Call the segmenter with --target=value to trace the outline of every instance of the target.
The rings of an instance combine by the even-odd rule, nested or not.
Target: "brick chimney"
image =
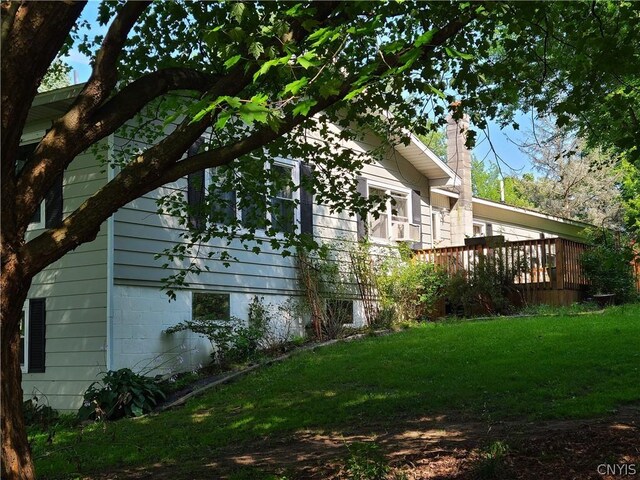
[[[472,188],[471,175],[471,151],[465,147],[466,136],[469,126],[469,116],[465,114],[461,120],[455,120],[450,114],[447,118],[447,162],[449,166],[461,179],[461,184],[457,189],[459,196],[451,210],[451,239],[452,245],[464,245],[465,238],[473,236]]]

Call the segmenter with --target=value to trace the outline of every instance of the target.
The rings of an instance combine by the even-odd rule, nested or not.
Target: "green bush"
[[[188,330],[208,339],[212,347],[212,360],[219,365],[225,366],[231,363],[242,363],[252,358],[260,347],[260,343],[269,327],[270,313],[260,299],[256,296],[249,307],[249,320],[248,324],[237,318],[233,317],[227,320],[194,319],[181,322],[164,331],[168,334]]]
[[[149,412],[156,406],[159,401],[164,399],[165,395],[158,383],[154,378],[138,375],[128,368],[124,368],[116,371],[108,371],[99,382],[92,383],[84,394],[84,401],[78,412],[79,420],[114,420],[125,416],[130,417],[137,417]]]
[[[446,294],[453,313],[468,316],[487,314],[507,314],[513,312],[514,308],[509,296],[517,293],[514,281],[515,277],[527,270],[526,262],[523,257],[520,261],[508,262],[505,258],[504,251],[498,247],[490,254],[479,254],[474,265],[467,271],[459,271],[450,278]]]
[[[585,274],[590,282],[589,293],[594,294],[615,294],[615,303],[624,303],[634,300],[637,296],[634,281],[634,276],[631,263],[634,258],[634,253],[628,238],[621,236],[616,239],[611,232],[599,231],[591,234],[591,247],[584,252],[581,257],[581,265]]]
[[[423,320],[432,316],[437,303],[443,296],[449,282],[447,274],[436,266],[415,258],[411,258],[409,253],[401,250],[399,257],[394,257],[387,260],[380,270],[380,274],[377,281],[380,292],[382,307],[381,311],[387,316],[395,315],[395,321],[408,321]]]
[[[34,397],[23,402],[23,414],[26,426],[29,427],[35,427],[43,431],[49,429],[52,424],[57,421],[59,417],[59,413],[54,409],[48,405],[42,404],[38,402],[38,397],[34,395]]]

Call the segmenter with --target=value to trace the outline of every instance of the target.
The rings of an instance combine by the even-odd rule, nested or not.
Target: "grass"
[[[46,441],[46,435],[35,436],[33,446],[39,478],[65,478],[123,467],[144,467],[158,462],[181,464],[215,458],[216,452],[226,446],[274,435],[289,435],[301,429],[328,430],[346,430],[371,423],[392,425],[400,417],[450,415],[491,421],[512,418],[541,419],[588,417],[606,414],[622,404],[640,401],[640,305],[610,308],[607,312],[576,316],[534,317],[421,325],[391,336],[366,339],[298,354],[283,363],[267,368],[191,401],[182,409],[140,419],[119,421],[105,426],[93,425],[82,430],[69,428],[58,431],[50,445]]]

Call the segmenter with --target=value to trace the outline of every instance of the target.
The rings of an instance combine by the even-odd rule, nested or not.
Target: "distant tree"
[[[418,134],[417,136],[422,143],[426,146],[439,157],[445,161],[447,157],[447,147],[446,134],[441,130],[432,130],[425,134]]]
[[[38,88],[38,92],[40,93],[60,88],[66,87],[71,85],[69,74],[71,67],[61,60],[57,60],[52,63],[42,81],[42,82]]]
[[[472,178],[473,192],[474,196],[485,199],[496,201],[501,201],[500,182],[502,179],[504,183],[505,203],[510,205],[528,208],[535,206],[524,196],[522,184],[522,179],[512,175],[503,177],[497,165],[491,163],[488,167],[482,160],[475,158],[472,161],[472,168],[471,172]]]
[[[524,196],[538,209],[557,216],[579,220],[600,227],[621,229],[624,223],[624,208],[620,185],[622,174],[616,167],[616,162],[601,150],[588,148],[585,141],[574,134],[558,128],[549,122],[539,122],[528,143],[521,147],[522,152],[529,156],[534,169],[540,176],[525,178],[522,183]]]

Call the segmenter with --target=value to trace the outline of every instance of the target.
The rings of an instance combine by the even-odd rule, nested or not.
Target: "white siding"
[[[28,295],[29,298],[46,298],[46,361],[44,373],[23,373],[23,387],[25,399],[37,395],[40,400],[59,410],[74,410],[79,407],[84,390],[106,370],[107,248],[106,223],[94,241],[82,245],[36,275]],[[107,181],[107,176],[93,154],[85,153],[78,156],[65,172],[63,183],[63,215],[67,215],[76,208],[91,194]],[[29,232],[29,238],[39,232]]]

